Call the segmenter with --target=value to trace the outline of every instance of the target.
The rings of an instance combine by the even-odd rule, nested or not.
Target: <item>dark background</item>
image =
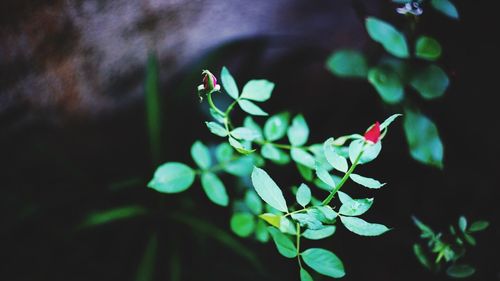
[[[64,52],[74,39],[70,30],[49,38],[47,52],[27,54],[19,64],[12,57],[23,50],[12,34],[40,10],[65,5],[52,0],[45,4],[8,1],[0,5],[2,12],[0,79],[0,158],[1,176],[0,279],[5,280],[133,280],[149,239],[154,232],[158,242],[153,280],[171,280],[173,272],[180,272],[181,280],[298,280],[297,264],[278,255],[273,245],[235,238],[254,252],[264,267],[264,273],[257,270],[245,259],[204,233],[171,219],[171,214],[186,213],[229,232],[230,211],[209,203],[200,190],[198,181],[187,193],[165,196],[144,187],[155,169],[150,154],[142,88],[134,84],[143,85],[146,59],[124,80],[115,80],[112,93],[138,88],[137,96],[111,94],[111,105],[93,110],[90,103],[80,102],[88,93],[80,92],[76,102],[51,102],[51,90],[47,91],[43,99],[29,99],[44,87],[44,83],[22,85],[33,75],[48,72],[45,59]],[[498,14],[489,1],[454,1],[461,15],[460,21],[453,21],[427,8],[419,23],[419,32],[439,38],[444,50],[440,64],[450,76],[451,84],[444,97],[433,101],[417,100],[420,108],[437,123],[445,148],[444,170],[423,166],[410,158],[400,120],[393,125],[378,160],[361,170],[388,183],[385,188],[372,194],[377,200],[365,219],[386,224],[395,229],[380,237],[368,238],[357,236],[340,227],[332,238],[320,243],[306,242],[308,246],[321,245],[332,250],[344,261],[347,273],[346,280],[445,280],[445,274],[434,275],[424,270],[415,259],[411,247],[418,239],[419,231],[412,225],[411,215],[416,215],[435,229],[444,231],[462,215],[472,220],[483,219],[491,222],[490,228],[476,236],[479,244],[468,253],[466,260],[477,267],[477,273],[469,280],[500,280],[500,270],[497,190],[499,178],[497,160],[500,156],[498,143],[497,90],[498,31],[495,24]],[[283,8],[283,14],[269,13],[264,17],[284,19],[295,34],[269,34],[259,29],[252,35],[211,42],[209,33],[198,41],[208,47],[184,60],[172,62],[165,53],[178,51],[160,44],[143,47],[159,56],[162,105],[162,160],[193,164],[188,155],[190,146],[197,138],[210,145],[220,140],[209,134],[203,122],[207,119],[206,104],[200,104],[195,93],[201,69],[208,68],[217,74],[223,65],[229,66],[239,85],[252,78],[265,78],[277,83],[273,97],[264,107],[267,112],[275,113],[285,110],[304,114],[311,128],[312,142],[320,142],[329,137],[362,131],[375,120],[381,121],[399,109],[384,105],[372,87],[364,81],[336,78],[325,69],[324,62],[333,49],[356,46],[375,60],[384,50],[368,40],[362,22],[366,15],[375,15],[403,28],[405,19],[393,11],[395,6],[385,1],[333,1],[296,1]],[[78,227],[90,213],[127,205],[141,206],[148,210],[145,215],[84,229]],[[273,175],[278,182],[294,184],[299,180],[287,168],[272,167]],[[218,33],[223,14],[213,14],[214,31]],[[258,0],[255,6],[243,3],[241,9],[259,8]],[[231,195],[231,177],[225,180]],[[208,2],[196,7],[202,11]],[[353,184],[353,193],[367,195],[356,190]],[[161,18],[171,14],[154,14]],[[408,89],[407,95],[417,95]],[[125,105],[119,100],[127,98]],[[127,68],[127,61],[120,61]]]

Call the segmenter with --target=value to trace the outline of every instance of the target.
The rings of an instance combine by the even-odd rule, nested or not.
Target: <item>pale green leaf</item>
[[[324,215],[327,220],[331,221],[335,219],[338,215],[330,206],[326,205],[324,206],[316,206],[314,207],[318,210]]]
[[[192,145],[191,150],[191,155],[196,164],[202,169],[208,169],[211,165],[211,160],[210,153],[207,147],[200,141],[197,141]]]
[[[435,9],[447,16],[454,19],[458,19],[459,17],[458,11],[454,5],[448,0],[431,0],[431,4],[433,7]]]
[[[345,272],[343,264],[341,260],[333,253],[327,250],[319,248],[312,248],[308,249],[301,254],[301,256],[306,264],[314,270],[323,275],[335,278],[340,278],[344,276]]]
[[[256,215],[258,215],[262,213],[263,209],[262,202],[258,195],[253,191],[250,191],[250,190],[245,193],[244,201],[248,208]]]
[[[269,141],[275,141],[284,137],[287,131],[289,120],[289,114],[286,112],[282,112],[284,113],[277,114],[270,117],[266,122],[264,126],[264,134],[265,138]]]
[[[292,148],[290,154],[291,152],[291,157],[294,161],[307,167],[310,168],[314,169],[315,165],[315,160],[313,156],[304,150],[299,148]]]
[[[259,132],[249,128],[243,127],[240,127],[236,128],[231,131],[231,135],[236,139],[243,140],[252,141],[256,139],[260,136]]]
[[[227,131],[224,127],[219,124],[215,122],[205,122],[210,131],[214,134],[221,137],[225,137],[228,135]]]
[[[208,198],[214,203],[221,206],[227,206],[229,202],[229,198],[224,185],[217,175],[210,172],[206,172],[201,175],[201,180],[202,186]]]
[[[301,235],[304,237],[308,239],[314,240],[318,240],[326,238],[334,234],[336,229],[336,227],[334,226],[326,226],[323,228],[315,230],[308,229]]]
[[[301,226],[306,227],[309,229],[318,230],[316,229],[321,229],[323,226],[322,222],[312,213],[308,212],[306,213],[295,213],[291,214],[292,219],[293,219],[298,222]]]
[[[246,100],[239,100],[238,103],[242,110],[250,114],[258,116],[266,116],[269,114],[264,111],[258,106],[254,103],[250,101]]]
[[[253,185],[257,193],[261,198],[265,202],[274,208],[280,211],[284,212],[288,212],[287,205],[285,199],[281,190],[271,177],[262,169],[254,166],[251,177]]]
[[[330,138],[324,142],[323,149],[326,159],[331,166],[337,170],[345,173],[348,169],[348,164],[346,158],[343,157],[338,154],[337,153],[334,148],[333,144],[334,140],[333,138]]]
[[[373,202],[373,198],[359,199],[354,199],[349,196],[345,193],[338,191],[339,198],[342,204],[342,205],[339,210],[339,213],[343,215],[352,216],[357,216],[361,215],[367,211],[372,206]]]
[[[260,220],[257,223],[255,231],[255,235],[257,240],[264,243],[268,241],[269,241],[269,232],[267,231],[267,227],[266,223]]]
[[[215,152],[216,158],[219,163],[225,163],[231,161],[233,158],[233,148],[227,143],[225,142],[218,145]]]
[[[390,229],[383,225],[374,223],[369,223],[361,219],[356,217],[352,217],[340,216],[342,222],[347,229],[352,232],[359,235],[364,236],[377,236],[382,234],[390,230]]]
[[[286,164],[290,162],[290,158],[289,155],[282,150],[269,143],[267,143],[261,147],[261,155],[265,158],[271,160],[276,163],[279,164]]]
[[[250,175],[253,169],[254,163],[254,161],[252,157],[248,156],[244,156],[229,162],[225,165],[223,169],[228,173],[232,175],[242,177]]]
[[[288,130],[287,134],[290,142],[293,146],[300,146],[304,145],[307,141],[309,136],[309,128],[304,118],[301,114],[299,114],[293,118],[292,123]]]
[[[182,163],[174,162],[170,162],[162,165],[158,167],[154,174],[153,179],[148,183],[148,187],[149,187],[163,193],[176,193],[181,192],[189,188],[192,184],[194,180],[195,176],[195,172],[188,166]]]
[[[228,95],[234,99],[238,99],[239,93],[237,85],[233,77],[230,73],[228,69],[224,66],[222,69],[221,74],[221,78],[222,84],[224,88]]]
[[[350,176],[351,179],[355,182],[359,184],[368,188],[375,189],[377,189],[385,185],[385,183],[382,183],[374,179],[366,177],[361,176],[357,174],[352,173]]]
[[[459,227],[462,232],[465,232],[467,229],[467,221],[465,217],[464,216],[460,216],[458,222]]]
[[[300,206],[304,207],[310,203],[311,199],[311,191],[309,187],[303,183],[299,186],[299,187],[296,194],[296,199]]]
[[[380,129],[381,131],[388,127],[391,123],[395,121],[395,119],[401,116],[404,116],[401,114],[393,114],[385,120],[380,124]]]
[[[271,82],[263,79],[257,80],[251,80],[247,82],[243,88],[242,93],[240,98],[242,98],[256,101],[261,102],[268,100],[270,98],[275,85]]]
[[[244,125],[244,127],[251,129],[257,133],[258,135],[257,140],[263,140],[263,132],[261,127],[255,122],[251,116],[246,116],[243,123]]]
[[[377,66],[370,69],[368,73],[368,80],[374,87],[384,102],[391,104],[395,104],[401,102],[404,96],[404,86],[398,73],[393,70],[393,69],[386,66]]]
[[[317,177],[326,184],[331,187],[334,188],[336,185],[332,177],[327,170],[322,167],[321,168],[318,164],[315,169]]]

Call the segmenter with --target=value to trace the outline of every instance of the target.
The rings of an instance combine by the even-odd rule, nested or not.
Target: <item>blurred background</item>
[[[276,0],[272,1],[162,0],[58,0],[48,1],[4,0],[0,5],[0,258],[0,279],[8,280],[298,280],[296,265],[281,257],[272,244],[264,245],[250,239],[240,239],[229,231],[229,210],[210,204],[197,187],[178,195],[164,195],[145,187],[158,163],[177,161],[192,164],[189,155],[190,146],[197,138],[212,146],[221,140],[208,133],[203,121],[209,119],[206,104],[200,104],[196,92],[202,69],[209,69],[218,75],[223,64],[228,67],[240,85],[252,78],[266,78],[276,83],[273,98],[263,106],[267,112],[276,113],[285,110],[304,114],[311,129],[312,142],[321,142],[327,138],[362,131],[376,120],[382,121],[396,110],[382,103],[377,93],[366,81],[337,78],[326,69],[325,62],[332,51],[341,48],[354,48],[376,58],[383,50],[369,39],[364,27],[364,18],[374,15],[402,27],[405,18],[395,12],[396,5],[387,0]],[[401,122],[395,122],[386,140],[381,155],[371,166],[369,172],[389,184],[377,193],[375,204],[366,220],[381,222],[395,229],[383,236],[371,238],[357,236],[342,229],[324,243],[345,262],[348,280],[446,280],[446,275],[433,275],[419,264],[412,251],[412,244],[420,239],[410,217],[416,215],[435,229],[445,231],[461,214],[472,220],[483,219],[491,222],[490,228],[477,235],[478,245],[468,253],[467,260],[478,268],[471,280],[500,280],[498,183],[500,179],[497,160],[500,156],[496,95],[498,51],[498,31],[494,23],[497,12],[488,1],[455,1],[461,17],[459,21],[450,20],[425,7],[418,24],[420,32],[440,39],[444,53],[438,64],[449,74],[451,83],[444,97],[431,102],[417,99],[419,105],[437,124],[445,149],[444,166],[442,170],[420,164],[410,157]],[[275,168],[273,174],[279,181],[295,183],[299,180],[285,169]]]

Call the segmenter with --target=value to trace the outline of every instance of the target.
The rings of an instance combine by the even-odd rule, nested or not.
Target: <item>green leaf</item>
[[[211,160],[210,153],[207,147],[200,141],[197,141],[192,145],[191,150],[191,155],[196,164],[202,169],[206,169],[210,168],[211,164]]]
[[[334,234],[336,229],[336,227],[334,226],[326,226],[323,228],[315,230],[308,229],[301,235],[304,237],[308,239],[314,240],[318,240],[326,238]]]
[[[254,163],[254,161],[252,157],[248,156],[244,156],[237,159],[226,164],[223,169],[228,173],[232,175],[242,177],[250,175],[253,169]]]
[[[455,6],[448,0],[431,0],[431,5],[438,11],[449,17],[454,19],[458,19],[459,15],[457,10]]]
[[[382,234],[390,230],[390,229],[383,225],[374,223],[369,223],[361,219],[356,217],[352,217],[340,216],[342,222],[347,229],[352,232],[359,235],[364,236],[377,236]]]
[[[467,233],[463,233],[463,235],[465,239],[471,246],[475,246],[476,245],[476,241],[474,237]]]
[[[447,275],[454,278],[466,278],[472,276],[475,272],[475,268],[469,265],[465,264],[454,264],[449,267],[446,271]]]
[[[262,213],[263,209],[262,202],[257,194],[253,191],[250,191],[250,190],[245,193],[244,201],[248,208],[256,215],[258,215]]]
[[[380,129],[381,131],[388,127],[397,117],[402,116],[404,116],[401,114],[394,114],[392,115],[385,120],[385,121],[380,124]]]
[[[214,119],[215,120],[219,122],[220,123],[224,123],[224,116],[223,116],[218,112],[211,108],[210,107],[209,111],[211,115]]]
[[[373,17],[368,17],[365,22],[366,30],[367,28],[368,33],[373,40],[379,43],[384,47],[386,51],[395,56],[401,58],[408,58],[409,56],[408,46],[404,35],[397,30],[390,24],[386,22]]]
[[[206,172],[201,175],[201,180],[202,186],[208,198],[214,203],[221,206],[227,206],[229,202],[228,193],[227,195],[226,189],[224,185],[217,175],[210,172]]]
[[[299,148],[292,148],[290,154],[291,152],[291,157],[294,161],[307,167],[313,169],[315,166],[315,160],[313,156],[304,150]]]
[[[221,137],[225,137],[229,134],[228,133],[224,127],[219,124],[215,122],[205,122],[209,130],[214,134]]]
[[[281,190],[271,177],[262,169],[254,167],[251,177],[253,185],[257,193],[261,198],[265,202],[274,208],[280,211],[284,212],[288,212],[287,205],[285,199]]]
[[[296,163],[297,167],[298,170],[301,175],[306,181],[310,181],[313,179],[313,175],[312,170],[311,168],[305,166],[298,163]]]
[[[422,238],[425,238],[434,236],[434,233],[432,229],[428,226],[423,223],[417,218],[414,216],[412,216],[412,219],[417,227],[422,231]]]
[[[423,98],[428,99],[432,99],[437,98],[443,96],[445,92],[449,85],[449,79],[446,73],[439,67],[435,65],[431,65],[420,71],[415,73],[411,79],[410,85],[418,91]]]
[[[286,217],[281,217],[280,224],[279,228],[282,233],[284,233],[292,235],[296,235],[296,224],[294,223],[292,223],[292,221]]]
[[[247,149],[247,148],[243,146],[243,144],[238,141],[234,138],[230,136],[228,140],[229,140],[229,144],[240,153],[245,154],[249,154],[251,153],[256,150]]]
[[[222,84],[224,88],[228,95],[234,99],[238,99],[239,93],[237,85],[233,77],[230,73],[228,69],[224,66],[222,69],[221,74],[221,78]]]
[[[275,84],[267,80],[260,79],[258,80],[251,80],[247,82],[243,88],[242,93],[240,98],[242,98],[260,102],[266,101],[270,98],[275,85]]]
[[[441,46],[438,41],[437,41],[433,38],[425,36],[420,36],[422,37],[419,37],[416,43],[416,47],[415,54],[417,57],[429,60],[435,60],[439,58],[441,54],[442,50]]]
[[[123,206],[92,213],[88,215],[82,223],[77,227],[82,228],[93,227],[121,220],[137,217],[146,214],[148,211],[144,207],[135,205],[131,205],[127,206]]]
[[[439,136],[437,127],[429,118],[419,113],[407,110],[405,115],[404,122],[404,128],[407,140],[410,148],[411,156],[416,160],[423,163],[440,168],[442,168],[443,153],[444,153],[443,145]]]
[[[467,228],[467,221],[465,217],[464,216],[460,216],[458,222],[459,227],[462,232],[465,232]]]
[[[262,128],[255,122],[251,116],[247,116],[244,120],[244,127],[251,129],[257,133],[258,135],[257,140],[263,140],[263,135]]]
[[[296,194],[296,199],[300,206],[304,207],[310,203],[311,199],[311,191],[309,187],[303,183],[299,186],[299,187]]]
[[[347,194],[340,191],[338,191],[339,198],[342,204],[342,205],[339,210],[339,213],[343,215],[352,216],[357,216],[361,215],[367,211],[372,206],[373,202],[373,198],[359,199],[353,199],[348,195]]]
[[[264,111],[258,106],[254,103],[250,101],[246,100],[239,100],[238,103],[242,110],[250,114],[258,116],[266,116],[269,114]]]
[[[368,73],[368,80],[374,87],[384,102],[391,104],[395,104],[401,102],[404,96],[404,86],[398,73],[392,69],[386,66],[377,66],[370,69]]]
[[[345,173],[348,169],[348,164],[346,158],[342,157],[343,156],[338,155],[334,148],[334,138],[330,138],[324,142],[323,147],[324,154],[326,158],[326,159],[331,166],[337,170]]]
[[[472,232],[476,232],[481,231],[485,229],[489,226],[489,222],[480,220],[482,221],[477,221],[471,224],[471,225],[468,230],[468,231]]]
[[[286,112],[282,112],[284,113],[277,114],[270,117],[266,122],[264,126],[264,135],[267,140],[272,142],[273,141],[280,139],[285,136],[285,135],[287,131],[289,120],[289,114]]]
[[[246,237],[250,236],[253,232],[255,228],[255,221],[253,215],[252,215],[248,213],[244,213],[238,212],[240,213],[234,213],[231,218],[230,223],[231,230],[236,234],[241,237]]]
[[[277,229],[273,227],[268,227],[268,230],[271,235],[279,253],[283,256],[287,258],[293,258],[297,256],[297,249],[294,243],[284,234]]]
[[[332,177],[327,170],[317,165],[315,169],[317,177],[326,184],[331,187],[334,188],[336,185]]]
[[[267,230],[267,225],[262,221],[260,219],[257,223],[255,231],[256,239],[261,242],[265,243],[265,242],[269,241],[269,233]]]
[[[170,162],[162,165],[158,167],[154,174],[153,179],[148,183],[148,187],[149,187],[163,193],[176,193],[181,192],[189,188],[192,184],[195,178],[195,172],[191,168],[186,165],[182,163],[174,162]]]
[[[225,163],[231,161],[233,158],[233,149],[228,143],[224,142],[225,143],[222,143],[217,146],[215,154],[216,154],[216,158],[219,163]]]
[[[415,255],[420,263],[426,268],[430,270],[432,270],[432,263],[428,258],[425,253],[422,247],[418,244],[414,244],[413,246],[413,250]]]
[[[375,144],[367,144],[362,155],[362,156],[359,161],[358,164],[364,164],[373,161],[379,154],[382,148],[381,141],[380,141]],[[363,148],[364,144],[365,144],[363,140],[362,139],[358,139],[353,141],[352,141],[349,146],[349,150],[348,152],[351,163],[354,163],[357,157]]]
[[[300,276],[301,280],[299,281],[314,281],[310,274],[304,269],[302,268],[300,268]]]
[[[269,143],[267,143],[263,145],[261,149],[261,153],[264,158],[269,159],[278,164],[286,164],[290,162],[290,158],[289,155],[282,150]]]
[[[282,219],[282,217],[283,216],[270,213],[266,213],[259,215],[259,217],[271,225],[276,226],[274,227],[280,228]]]
[[[304,251],[301,255],[305,263],[314,270],[323,275],[335,278],[340,278],[344,276],[345,272],[343,264],[341,260],[333,253],[327,250],[319,248],[311,248]]]
[[[154,280],[154,277],[156,259],[158,246],[158,240],[156,234],[152,234],[150,237],[146,246],[140,262],[137,268],[136,274],[135,281],[150,281]]]
[[[323,228],[323,224],[322,223],[313,213],[308,212],[306,213],[297,213],[291,214],[292,219],[293,219],[298,222],[301,226],[306,227],[309,229],[311,229],[315,230]]]
[[[256,140],[260,136],[259,132],[256,131],[252,129],[244,127],[239,127],[232,130],[231,133],[232,136],[237,139],[251,141]]]
[[[331,221],[335,219],[338,215],[330,206],[326,205],[324,206],[315,206],[315,209],[319,210],[325,217],[327,220]]]
[[[309,128],[304,118],[300,113],[299,115],[295,116],[290,127],[289,126],[287,134],[290,142],[293,146],[300,146],[304,145],[307,141],[309,136]]]
[[[362,78],[366,77],[368,70],[367,62],[365,56],[361,52],[353,50],[340,50],[335,52],[327,58],[326,65],[327,69],[331,71],[332,73],[341,77],[358,77]]]
[[[385,185],[385,183],[381,183],[378,181],[374,179],[361,176],[357,174],[352,173],[350,176],[351,179],[355,182],[363,186],[373,189],[377,189]]]

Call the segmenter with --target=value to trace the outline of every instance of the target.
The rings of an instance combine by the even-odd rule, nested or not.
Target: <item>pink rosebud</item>
[[[212,91],[220,89],[220,87],[221,86],[217,85],[217,80],[215,76],[209,71],[208,70],[204,70],[202,73],[203,77],[203,87],[205,91],[212,92]]]
[[[377,121],[364,135],[364,139],[369,142],[373,143],[377,143],[379,140],[381,134],[380,127],[380,123]]]

